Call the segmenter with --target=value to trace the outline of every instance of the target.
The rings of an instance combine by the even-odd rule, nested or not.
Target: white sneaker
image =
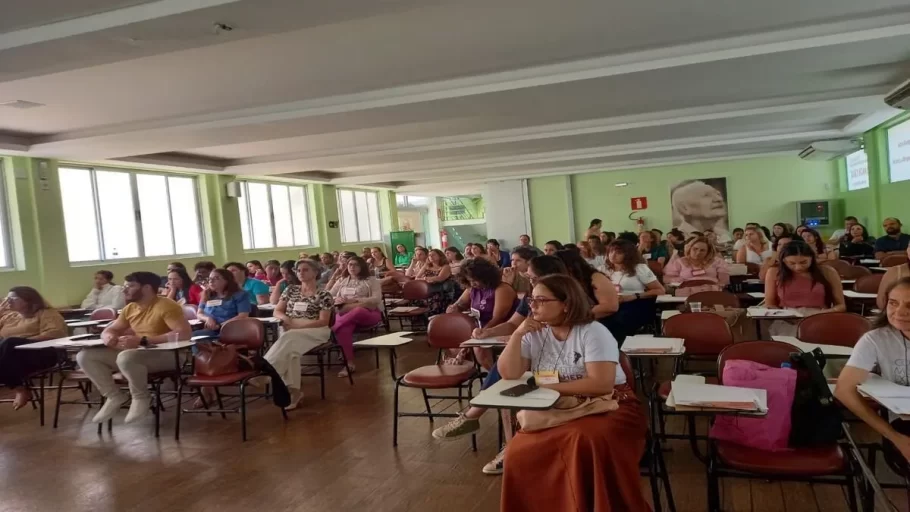
[[[150,412],[150,401],[148,398],[140,399],[133,398],[129,410],[125,419],[125,423],[131,423],[139,421],[147,416]]]
[[[503,473],[503,464],[505,452],[505,448],[499,452],[493,460],[485,465],[482,469],[482,473],[489,475],[499,475]]]
[[[123,404],[129,399],[128,395],[121,392],[118,392],[106,398],[104,404],[96,415],[92,419],[92,423],[104,423],[115,416]]]

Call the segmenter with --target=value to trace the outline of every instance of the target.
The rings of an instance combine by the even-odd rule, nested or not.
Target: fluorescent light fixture
[[[629,183],[627,182],[619,182],[614,184],[615,187],[625,187],[629,185]]]

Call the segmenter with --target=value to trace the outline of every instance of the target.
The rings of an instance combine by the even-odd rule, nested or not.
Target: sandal
[[[354,373],[355,369],[354,365],[350,364],[347,368],[343,369],[338,373],[338,377],[341,378],[345,378],[349,377],[350,374]]]
[[[29,403],[30,399],[28,392],[17,392],[15,397],[13,401],[13,409],[18,410],[25,406]]]
[[[297,408],[302,401],[303,397],[303,393],[299,390],[290,390],[290,404],[284,409],[287,411],[293,410]]]

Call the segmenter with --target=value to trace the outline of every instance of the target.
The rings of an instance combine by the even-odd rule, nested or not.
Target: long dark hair
[[[610,244],[611,251],[618,251],[622,253],[624,257],[622,264],[622,270],[626,275],[631,276],[636,275],[636,267],[641,261],[641,255],[639,254],[635,244],[630,241],[622,239],[618,239]],[[611,269],[614,268],[612,262],[608,261],[607,262]]]
[[[345,267],[353,261],[358,265],[360,270],[357,275],[349,277],[360,280],[367,279],[371,276],[369,266],[364,259],[359,256],[355,256],[350,258],[349,258],[345,266]]]
[[[792,256],[801,256],[810,258],[810,265],[808,271],[812,281],[813,288],[816,283],[822,284],[825,294],[825,304],[829,305],[833,303],[833,294],[831,285],[818,264],[816,254],[808,244],[801,239],[793,239],[781,249],[779,254],[780,268],[778,279],[778,286],[784,288],[794,277],[794,272],[785,264],[785,258]]]
[[[569,275],[578,281],[590,297],[594,297],[592,282],[592,276],[599,272],[584,260],[578,252],[570,250],[557,251],[556,255],[565,265]]]
[[[299,285],[301,284],[296,274],[297,261],[293,260],[287,260],[280,264],[280,268],[286,270],[286,284],[291,285]]]
[[[176,267],[167,274],[173,273],[177,273],[181,280],[183,285],[182,289],[184,298],[189,298],[190,287],[195,283],[189,276],[185,268]]]
[[[460,261],[464,260],[464,256],[463,255],[459,249],[453,246],[452,246],[445,248],[445,252],[449,252],[454,254],[455,255],[455,259],[456,261]]]
[[[874,318],[873,323],[873,328],[889,327],[890,325],[887,314],[887,300],[893,290],[900,287],[910,287],[910,277],[905,277],[891,283],[885,290],[886,306],[882,308],[881,313]]]
[[[210,273],[218,275],[227,282],[226,283],[224,294],[225,297],[230,297],[241,290],[233,275],[228,269],[216,268]]]
[[[562,260],[555,256],[541,255],[533,258],[529,261],[529,266],[538,277],[554,274],[568,274],[568,270]]]
[[[823,254],[825,251],[825,244],[822,240],[821,236],[817,230],[808,227],[805,227],[804,232],[805,233],[807,232],[812,234],[815,239],[815,243],[814,243],[817,254]],[[802,236],[799,237],[802,239]]]

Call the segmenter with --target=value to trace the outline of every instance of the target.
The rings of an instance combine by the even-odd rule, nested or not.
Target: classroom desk
[[[761,327],[763,319],[772,321],[777,320],[791,320],[805,318],[802,314],[797,311],[793,311],[785,309],[780,309],[770,310],[774,314],[766,315],[757,315],[750,307],[747,311],[747,316],[755,321],[757,338],[762,340],[762,331]]]
[[[650,336],[646,335],[628,336],[620,349],[631,359],[633,367],[637,371],[637,375],[626,375],[627,379],[635,378],[638,383],[638,389],[646,390],[650,388],[645,386],[645,374],[652,377],[656,375],[656,359],[669,358],[675,359],[685,354],[684,339]],[[654,343],[671,345],[678,344],[678,350],[672,350],[664,352],[658,352],[650,351],[649,348],[653,347]],[[646,373],[642,364],[643,360],[648,362],[648,369]]]
[[[73,340],[74,335],[67,337],[35,342],[18,346],[17,349],[28,350],[32,350],[50,348],[65,350],[80,350],[84,348],[99,347],[104,346],[103,341],[99,339],[89,340]],[[136,347],[140,350],[158,350],[175,351],[189,348],[195,345],[195,341],[176,341],[162,343],[146,347]]]
[[[76,319],[84,317],[87,314],[91,312],[91,310],[82,308],[64,308],[56,310],[66,319]]]
[[[528,379],[533,376],[531,372],[526,372],[521,379],[513,380],[501,380],[481,392],[469,402],[472,406],[485,408],[513,410],[550,410],[559,398],[559,392],[551,389],[538,388],[520,397],[509,397],[501,395],[502,391],[521,384],[526,384]]]
[[[396,348],[410,343],[414,340],[404,337],[415,333],[407,331],[405,332],[397,332],[359,341],[354,342],[354,347],[364,347],[373,348],[377,354],[377,364],[378,362],[378,353],[381,348],[385,348],[389,349],[389,357],[390,371],[392,379],[397,381],[395,362],[397,359]]]
[[[798,338],[787,336],[772,336],[772,340],[792,344],[804,352],[810,352],[816,348],[820,348],[825,355],[829,358],[849,358],[852,353],[852,347],[846,347],[837,345],[817,344],[800,341]]]

